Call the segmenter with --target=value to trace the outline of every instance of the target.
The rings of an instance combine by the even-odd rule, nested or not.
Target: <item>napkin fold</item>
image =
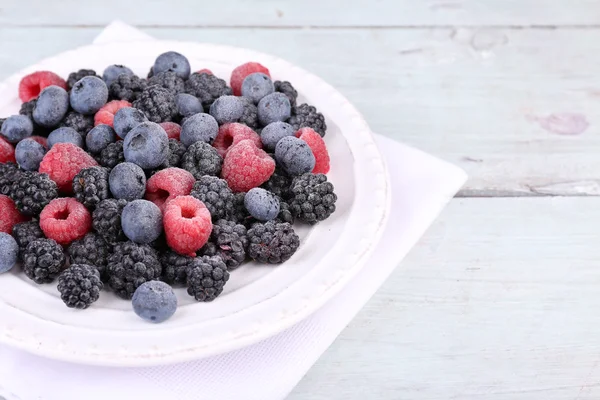
[[[466,180],[466,173],[455,166],[422,152],[379,135],[374,136],[385,158],[391,175],[392,209],[383,237],[369,262],[345,288],[312,316],[271,338],[236,351],[191,362],[167,366],[139,368],[114,368],[77,365],[43,358],[0,344],[0,400],[78,400],[82,398],[96,400],[143,398],[147,400],[161,399],[204,400],[280,400],[285,398],[305,374],[376,291],[415,244]],[[121,41],[154,40],[150,36],[124,23],[117,21],[109,25],[96,39],[94,43]]]

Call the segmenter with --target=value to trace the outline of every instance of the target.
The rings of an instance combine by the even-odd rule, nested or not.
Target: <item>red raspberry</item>
[[[275,161],[264,151],[256,146],[252,140],[243,140],[230,148],[225,158],[221,173],[222,178],[226,180],[230,187],[235,192],[246,192],[255,187],[258,187],[269,179],[275,170]]]
[[[87,233],[91,231],[92,223],[92,216],[85,206],[73,198],[58,198],[51,201],[42,211],[40,215],[40,227],[47,238],[53,239],[58,243],[62,245],[68,245],[73,241],[83,238]]]
[[[38,71],[23,77],[19,85],[19,96],[22,102],[27,102],[38,97],[41,91],[45,88],[52,85],[59,86],[66,90],[67,90],[67,85],[66,81],[56,74],[49,71]]]
[[[94,121],[94,125],[105,124],[114,127],[113,124],[115,114],[122,108],[132,107],[132,104],[124,100],[114,100],[107,103],[95,114]]]
[[[46,154],[40,163],[39,172],[48,174],[50,178],[56,183],[60,191],[68,194],[72,193],[72,183],[73,179],[82,169],[99,165],[93,158],[81,148],[71,143],[57,143]]]
[[[30,136],[29,138],[37,142],[46,148],[48,148],[47,140],[45,137],[39,136]]]
[[[27,219],[19,213],[12,199],[5,195],[0,195],[0,232],[12,234],[12,230],[14,225],[18,223],[26,221]]]
[[[180,139],[181,126],[179,124],[172,122],[164,122],[159,124],[165,131],[167,134],[169,139],[173,138],[177,140],[181,140]]]
[[[206,73],[212,75],[214,75],[212,71],[209,69],[203,68],[205,69],[202,69],[196,72],[196,73],[200,74],[201,73]]]
[[[0,139],[0,163],[15,162],[16,162],[15,155],[15,150],[13,146],[3,138],[1,136]]]
[[[166,204],[178,196],[182,196],[189,195],[195,182],[194,176],[188,171],[178,168],[171,167],[160,171],[154,174],[147,182],[145,198],[158,206],[163,211]]]
[[[252,129],[244,124],[236,123],[230,123],[220,126],[218,134],[213,143],[213,145],[221,156],[225,157],[229,149],[243,140],[252,140],[257,148],[262,148],[262,142],[259,135]]]
[[[250,74],[259,72],[265,74],[270,77],[270,73],[268,69],[260,64],[255,62],[248,62],[237,67],[233,70],[230,81],[230,85],[233,91],[233,94],[237,96],[241,96],[241,89],[243,81]]]
[[[212,230],[211,214],[202,201],[190,196],[180,196],[167,203],[163,218],[163,222],[167,243],[171,249],[180,254],[194,257],[196,252],[207,242]]]
[[[296,132],[296,136],[307,143],[311,149],[316,159],[315,167],[313,168],[312,173],[317,174],[321,173],[326,175],[330,169],[330,157],[324,141],[318,133],[311,128],[305,127]]]

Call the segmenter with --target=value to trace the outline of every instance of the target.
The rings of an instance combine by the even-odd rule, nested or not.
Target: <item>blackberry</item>
[[[324,116],[313,106],[306,104],[302,104],[293,108],[291,116],[287,122],[293,126],[296,131],[304,127],[310,127],[323,137],[325,135],[327,127]]]
[[[258,110],[256,105],[249,99],[245,97],[239,98],[243,101],[244,107],[244,111],[238,122],[246,125],[251,128],[255,130],[259,128],[258,115]]]
[[[12,188],[13,183],[18,180],[19,176],[23,171],[18,168],[17,164],[10,162],[5,163],[0,163],[0,194],[10,196]]]
[[[117,165],[125,161],[123,149],[123,141],[119,139],[119,141],[109,144],[102,150],[100,155],[99,162],[101,165],[110,169],[114,168]]]
[[[61,295],[61,299],[69,308],[86,309],[99,298],[103,285],[100,275],[97,269],[90,265],[82,264],[72,264],[64,271],[60,275],[58,279],[58,284],[57,288]]]
[[[162,268],[158,258],[157,253],[152,247],[128,241],[116,244],[112,253],[108,258],[108,284],[118,296],[124,299],[131,299],[136,289],[145,282],[160,279]]]
[[[168,167],[179,167],[184,154],[186,151],[186,147],[178,139],[171,138],[169,141],[169,146]]]
[[[276,92],[280,92],[286,95],[288,98],[293,109],[296,105],[296,101],[298,96],[298,92],[296,90],[291,84],[290,82],[286,81],[274,81],[274,87]]]
[[[94,76],[99,77],[94,70],[90,69],[81,69],[77,71],[70,73],[67,80],[68,90],[71,90],[77,81],[87,76]]]
[[[334,187],[327,179],[326,175],[322,174],[318,174],[306,173],[293,179],[291,187],[291,192],[292,196],[289,203],[290,209],[295,218],[308,223],[313,224],[326,219],[336,210],[335,203],[337,200],[337,196],[334,192]]]
[[[268,181],[263,184],[261,187],[271,192],[282,199],[285,200],[289,199],[291,195],[290,190],[290,186],[293,178],[286,174],[281,168],[277,167],[275,171]]]
[[[239,193],[234,193],[234,206],[233,213],[229,217],[230,220],[242,224],[246,225],[252,219],[244,204],[245,195],[246,193],[243,192]]]
[[[3,123],[4,123],[5,120],[6,122],[6,118],[0,118],[0,131],[1,131]]]
[[[234,196],[226,181],[217,177],[205,175],[207,176],[200,176],[194,184],[190,195],[203,202],[206,206],[211,214],[213,221],[216,221],[225,218],[234,212]]]
[[[209,242],[202,248],[202,255],[207,256],[219,256],[225,263],[229,271],[235,270],[246,260],[246,251],[248,244],[247,230],[245,226],[232,221],[222,219],[214,223]]]
[[[194,258],[190,264],[188,271],[187,282],[187,290],[188,294],[194,297],[197,301],[204,302],[208,302],[212,301],[222,293],[224,286],[229,279],[229,273],[223,260],[217,256],[204,256]]]
[[[223,161],[222,157],[218,154],[217,150],[207,143],[199,141],[189,146],[181,160],[181,168],[186,170],[192,174],[196,179],[200,179],[203,175],[210,175],[217,176],[220,174]]]
[[[206,73],[192,73],[185,83],[185,92],[195,96],[200,99],[205,110],[208,110],[211,104],[218,98],[225,95],[232,95],[232,90],[223,79],[218,78],[214,75]]]
[[[168,90],[159,86],[148,86],[133,103],[133,107],[143,112],[150,121],[157,123],[172,121],[177,115],[177,108],[174,95]]]
[[[295,219],[290,209],[290,208],[289,204],[281,199],[280,200],[280,210],[278,215],[276,219],[277,220],[281,222],[286,222],[292,224],[295,222]]]
[[[92,227],[99,235],[103,237],[105,241],[111,244],[127,240],[121,226],[121,215],[123,209],[127,203],[127,201],[123,199],[107,199],[100,202],[96,207],[92,215]]]
[[[109,176],[109,170],[104,167],[89,167],[81,170],[73,179],[73,191],[77,200],[88,208],[93,210],[99,202],[110,197],[108,180]]]
[[[187,270],[193,258],[191,257],[178,254],[170,250],[169,250],[161,254],[160,260],[163,268],[162,275],[162,280],[167,283],[172,284],[185,284],[187,277]]]
[[[250,258],[261,263],[279,264],[285,262],[295,253],[299,246],[299,238],[293,229],[291,224],[270,221],[265,223],[254,223],[248,231],[248,237],[249,243],[247,252]]]
[[[37,239],[41,239],[45,237],[39,225],[39,221],[33,220],[32,221],[24,222],[13,225],[12,235],[17,243],[19,247],[20,254],[23,254],[29,243]]]
[[[112,246],[105,241],[102,236],[94,233],[88,233],[81,239],[75,241],[69,246],[68,251],[71,264],[83,264],[90,265],[96,268],[100,274],[101,279],[105,281],[107,277],[107,266],[108,258],[112,251]]]
[[[77,131],[81,135],[84,140],[88,132],[94,128],[94,115],[85,115],[72,111],[68,113],[60,124],[61,127],[70,127]]]
[[[184,80],[180,77],[174,72],[170,71],[165,71],[157,74],[148,79],[148,85],[156,85],[162,87],[166,89],[174,95],[178,94],[183,92],[185,88],[184,85]]]
[[[17,180],[12,184],[10,196],[13,200],[17,208],[22,214],[30,216],[39,215],[45,206],[52,200],[58,197],[58,189],[56,183],[50,179],[48,175],[44,173],[40,173],[33,171],[22,171],[19,175]]]
[[[112,82],[109,88],[109,95],[112,100],[124,100],[130,102],[135,101],[146,87],[148,84],[146,80],[142,79],[135,75],[120,74],[117,79]]]
[[[55,241],[51,239],[36,239],[29,243],[24,251],[21,255],[22,261],[22,267],[25,275],[38,284],[51,283],[61,272],[65,263],[65,256],[62,247]]]

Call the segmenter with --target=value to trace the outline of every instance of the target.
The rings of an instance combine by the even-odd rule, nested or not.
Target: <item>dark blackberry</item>
[[[0,118],[0,131],[1,131],[3,123],[4,123],[5,120],[6,122],[6,118]]]
[[[261,187],[271,192],[282,199],[285,200],[289,199],[291,195],[290,190],[290,186],[293,178],[286,174],[281,168],[277,167],[275,171],[268,181],[263,184]]]
[[[157,123],[172,121],[177,115],[177,108],[174,95],[168,90],[162,87],[154,85],[155,86],[148,86],[133,103],[133,107],[143,112],[150,121]]]
[[[138,77],[139,76],[134,75],[120,74],[118,78],[111,83],[109,90],[109,95],[112,100],[124,100],[130,102],[135,101],[147,86],[147,81]]]
[[[213,221],[216,221],[225,218],[234,212],[234,196],[226,181],[217,177],[205,175],[198,178],[194,184],[190,195],[203,202],[206,206],[211,214]]]
[[[246,125],[251,128],[255,130],[259,128],[258,115],[258,110],[256,105],[249,99],[244,97],[240,97],[244,104],[244,111],[238,122]]]
[[[197,257],[193,259],[187,272],[187,290],[188,294],[194,297],[197,301],[204,302],[208,302],[212,301],[222,293],[224,286],[229,279],[229,273],[225,264],[221,258],[217,256],[205,256],[201,257]]]
[[[293,229],[292,225],[288,223],[279,223],[270,221],[265,223],[254,223],[248,231],[248,237],[249,243],[247,252],[250,258],[262,263],[278,264],[286,261],[295,253],[299,246],[299,238]]]
[[[274,81],[274,87],[276,92],[280,92],[286,95],[288,98],[293,109],[296,105],[296,101],[298,96],[298,92],[296,90],[291,84],[290,82],[286,81]]]
[[[127,203],[127,201],[123,199],[107,199],[99,202],[92,214],[92,227],[99,235],[103,237],[105,241],[111,244],[127,240],[121,226],[121,215],[123,209]]]
[[[200,179],[203,175],[210,175],[217,176],[220,174],[223,161],[222,157],[218,154],[217,150],[205,142],[200,141],[191,145],[184,154],[181,161],[181,168],[186,170],[192,174],[196,179]]]
[[[40,173],[33,171],[22,171],[19,175],[17,180],[12,184],[10,196],[13,200],[17,208],[22,214],[30,216],[39,215],[44,207],[52,200],[58,197],[58,189],[56,183],[50,179],[48,175],[44,173]]]
[[[235,270],[246,260],[246,251],[248,244],[247,230],[245,226],[232,221],[222,219],[214,223],[209,242],[201,249],[202,255],[207,256],[219,256],[225,263],[229,271]]]
[[[180,77],[173,71],[165,71],[157,74],[148,79],[148,86],[152,85],[156,85],[162,87],[166,89],[174,95],[184,92],[185,87],[184,84],[184,80]]]
[[[200,99],[205,110],[207,110],[214,101],[218,98],[225,95],[232,95],[232,89],[228,87],[226,81],[217,77],[214,75],[206,73],[192,73],[185,83],[185,92],[195,96]]]
[[[20,253],[23,254],[28,244],[37,239],[41,239],[45,237],[43,232],[41,229],[37,220],[31,220],[33,221],[24,222],[13,225],[12,235],[17,243],[18,244]]]
[[[280,200],[280,210],[278,215],[276,219],[280,222],[286,222],[294,225],[295,219],[290,209],[290,208],[289,204],[281,199]]]
[[[110,169],[114,168],[116,165],[125,161],[123,149],[123,140],[118,141],[113,143],[108,144],[101,152],[99,162],[101,165]]]
[[[18,168],[17,164],[10,162],[5,163],[0,163],[0,194],[10,196],[12,188],[13,183],[18,180],[19,177],[23,171]]]
[[[184,154],[186,151],[186,147],[178,139],[171,138],[169,141],[169,146],[168,167],[179,167]]]
[[[70,127],[74,129],[81,135],[84,140],[87,134],[90,130],[94,128],[94,115],[85,115],[72,111],[65,116],[63,120],[60,124],[61,127]]]
[[[81,79],[87,76],[94,76],[99,77],[94,70],[90,69],[80,69],[80,70],[70,73],[67,80],[68,89],[71,90],[75,83]]]
[[[61,299],[69,308],[86,309],[99,298],[103,285],[100,275],[97,269],[90,265],[76,263],[71,265],[64,271],[60,275],[58,279],[58,284],[57,288],[61,295]]]
[[[162,275],[162,280],[167,283],[174,285],[175,284],[185,284],[187,277],[187,270],[193,258],[191,257],[178,254],[170,250],[169,250],[161,254],[160,260],[163,268]]]
[[[107,277],[107,266],[108,258],[112,251],[112,246],[105,241],[102,236],[94,233],[88,233],[81,239],[75,241],[69,246],[68,251],[71,264],[86,264],[95,267],[98,271],[103,281],[105,281]]]
[[[89,167],[81,170],[73,179],[73,190],[76,199],[88,208],[93,210],[99,202],[110,197],[109,185],[108,181],[109,177],[109,170],[104,167]]]
[[[62,247],[55,241],[51,239],[36,239],[29,243],[25,250],[21,255],[22,261],[22,267],[25,275],[38,284],[51,283],[59,275],[63,268],[65,263],[65,256]]]
[[[151,67],[147,75],[147,79],[149,79],[153,77],[154,75],[153,67]]]
[[[326,133],[327,127],[324,116],[318,112],[316,108],[307,104],[302,104],[292,109],[292,116],[289,118],[288,123],[293,126],[296,131],[304,127],[310,127],[323,137]]]
[[[241,192],[242,193],[234,193],[234,208],[233,212],[229,217],[229,219],[235,222],[246,225],[252,218],[246,208],[244,203],[245,193]]]
[[[120,298],[131,299],[136,289],[142,284],[148,281],[160,279],[162,268],[158,258],[157,253],[152,247],[128,241],[116,244],[111,255],[108,258],[108,284]]]
[[[334,187],[327,179],[326,175],[322,174],[317,174],[307,173],[294,178],[290,189],[292,196],[289,202],[290,210],[295,218],[308,223],[313,224],[326,219],[336,210],[335,203],[337,200],[337,196],[334,192]]]

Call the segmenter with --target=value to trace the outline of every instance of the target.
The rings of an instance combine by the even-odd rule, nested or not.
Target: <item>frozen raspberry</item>
[[[5,138],[0,137],[0,163],[12,162],[16,162],[15,155],[15,150],[13,146],[4,139]]]
[[[221,177],[227,181],[231,189],[235,192],[246,192],[251,189],[259,186],[268,180],[275,170],[275,162],[267,153],[260,149],[250,140],[243,140],[230,148],[224,160]]]
[[[122,100],[114,100],[107,103],[95,114],[94,121],[95,126],[102,124],[110,125],[110,127],[114,127],[113,123],[115,114],[122,108],[127,108],[133,106],[129,102]]]
[[[39,172],[47,174],[58,186],[59,190],[65,193],[72,193],[72,182],[74,178],[82,169],[99,165],[94,158],[79,147],[71,143],[57,143],[46,154],[40,163]]]
[[[37,142],[46,148],[48,148],[47,139],[47,138],[40,136],[32,136],[28,138],[31,139]]]
[[[51,201],[43,210],[40,215],[40,226],[46,237],[54,240],[61,245],[68,245],[73,241],[83,238],[87,233],[91,231],[92,223],[92,216],[85,206],[73,198],[59,198]]]
[[[38,71],[22,78],[19,85],[19,96],[22,102],[27,102],[38,97],[41,91],[48,86],[58,86],[66,90],[67,88],[67,82],[55,73],[48,71]]]
[[[180,140],[180,137],[181,127],[179,124],[172,122],[164,122],[159,124],[165,131],[167,134],[169,139],[175,139]]]
[[[178,168],[166,168],[154,174],[147,182],[145,198],[151,201],[159,207],[163,211],[166,204],[178,196],[185,196],[189,195],[195,182],[194,176],[188,171]]]
[[[270,73],[268,69],[260,64],[255,62],[248,62],[237,67],[233,70],[230,81],[230,85],[233,91],[234,95],[241,96],[241,89],[243,81],[247,76],[253,73],[259,72],[264,74],[270,77]]]
[[[312,171],[312,173],[317,174],[321,173],[326,175],[330,169],[330,158],[324,141],[318,133],[310,128],[306,127],[297,131],[295,135],[299,138],[307,143],[315,156],[315,166]]]
[[[0,195],[0,215],[2,216],[0,219],[0,232],[8,233],[11,234],[14,225],[18,223],[26,221],[27,219],[19,213],[12,199],[4,195]]]
[[[180,254],[194,256],[196,251],[200,249],[209,239],[212,229],[212,224],[210,212],[202,202],[191,196],[180,196],[167,203],[164,214],[163,220],[167,243],[171,249]]]
[[[252,129],[244,124],[236,123],[229,123],[223,125],[219,128],[219,132],[213,143],[213,147],[215,147],[221,156],[225,157],[229,149],[243,140],[250,140],[255,144],[258,149],[262,148],[262,142],[260,136]]]
[[[202,69],[196,72],[198,74],[204,73],[212,75],[214,75],[212,71],[209,69],[203,68],[205,69]]]

